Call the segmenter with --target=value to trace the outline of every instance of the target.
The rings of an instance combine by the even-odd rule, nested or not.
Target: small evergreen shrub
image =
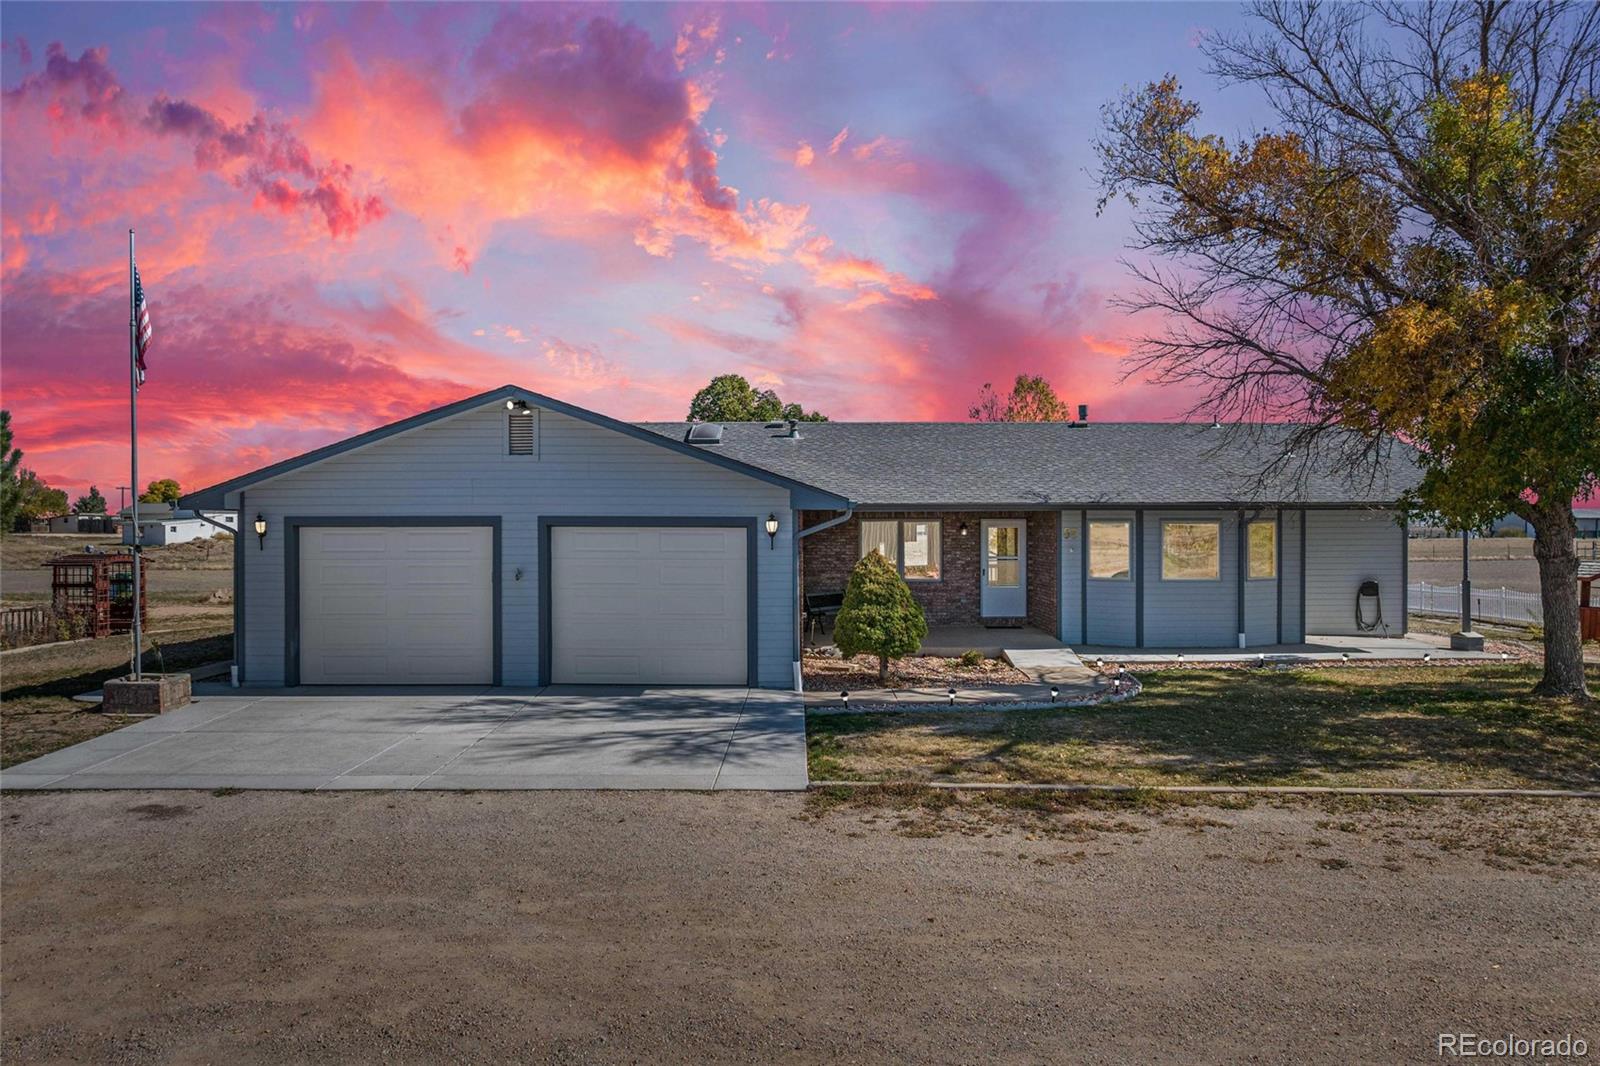
[[[976,649],[970,649],[962,654],[959,658],[960,665],[966,668],[975,668],[982,664],[985,658],[982,652]]]
[[[841,653],[847,657],[865,653],[879,656],[879,681],[887,683],[889,660],[916,652],[928,632],[924,613],[895,567],[879,552],[873,551],[856,564],[851,573],[842,605],[835,624],[835,641]]]

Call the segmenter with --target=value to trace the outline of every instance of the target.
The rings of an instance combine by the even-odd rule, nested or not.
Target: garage
[[[556,525],[549,527],[549,626],[550,681],[559,684],[680,684],[743,685],[749,683],[750,531],[748,527],[603,525]]]
[[[491,526],[306,526],[298,530],[299,679],[306,684],[494,684],[494,538]]]

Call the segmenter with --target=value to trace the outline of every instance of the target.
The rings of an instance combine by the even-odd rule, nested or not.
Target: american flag
[[[137,383],[143,385],[146,375],[146,367],[145,356],[152,338],[152,326],[148,306],[136,266],[133,273],[134,287],[134,299],[136,326],[136,353]]]

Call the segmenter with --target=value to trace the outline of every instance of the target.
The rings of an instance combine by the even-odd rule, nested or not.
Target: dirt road
[[[1594,850],[1549,851],[1596,808],[1437,804],[1345,814],[1310,806],[1088,813],[1021,831],[976,823],[937,830],[891,809],[819,809],[803,796],[584,793],[510,794],[72,793],[4,796],[4,1061],[194,1062],[543,1061],[1250,1061],[1367,1062],[1432,1061],[1438,1031],[1578,1033],[1600,1047],[1600,891]]]

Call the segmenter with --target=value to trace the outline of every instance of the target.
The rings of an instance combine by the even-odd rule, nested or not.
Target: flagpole
[[[138,380],[137,357],[137,310],[135,296],[135,270],[134,229],[129,229],[130,335],[130,407],[132,514],[132,553],[133,557],[132,586],[132,675],[136,680],[142,678],[141,576],[141,528],[139,522],[139,512],[137,430],[137,398]]]

